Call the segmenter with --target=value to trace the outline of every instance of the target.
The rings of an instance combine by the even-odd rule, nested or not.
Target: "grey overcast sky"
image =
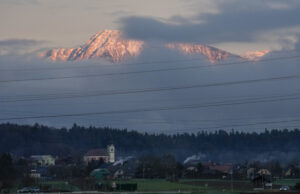
[[[179,0],[155,0],[151,1],[131,0],[115,0],[111,1],[93,0],[0,0],[0,22],[1,30],[0,35],[1,39],[18,38],[35,39],[51,41],[56,45],[65,46],[73,46],[82,43],[87,40],[90,36],[103,29],[119,29],[121,25],[117,22],[123,17],[130,16],[146,16],[161,19],[167,19],[175,15],[180,15],[186,17],[192,16],[202,10],[204,12],[211,12],[215,11],[215,5],[204,0],[199,9],[194,9],[192,1],[188,2]]]
[[[153,38],[164,39],[166,35],[172,40],[188,40],[188,38],[213,45],[238,54],[248,51],[269,49],[278,50],[285,48],[293,48],[298,39],[300,30],[299,21],[299,0],[256,0],[252,1],[232,0],[153,0],[149,1],[137,0],[113,0],[109,1],[95,0],[0,0],[0,40],[15,39],[27,39],[48,42],[42,46],[61,47],[70,47],[77,46],[85,42],[90,36],[103,29],[122,29],[130,36],[138,38]]]

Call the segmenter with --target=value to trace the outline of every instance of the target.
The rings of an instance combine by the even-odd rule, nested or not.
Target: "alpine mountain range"
[[[96,60],[99,59],[104,59],[110,61],[114,63],[121,62],[131,57],[136,57],[142,52],[145,47],[147,43],[143,41],[139,40],[135,40],[124,38],[122,32],[117,30],[101,30],[89,39],[83,46],[76,48],[63,48],[51,49],[44,52],[39,55],[40,57],[52,60],[53,61],[78,61],[92,59]],[[266,54],[270,52],[269,50],[257,51],[252,52],[248,52],[241,56],[236,55],[226,51],[208,45],[192,43],[178,43],[180,42],[172,43],[163,44],[166,48],[179,51],[187,55],[201,55],[206,56],[209,62],[214,63],[225,60],[231,57],[236,57],[244,59],[253,60],[258,60]]]

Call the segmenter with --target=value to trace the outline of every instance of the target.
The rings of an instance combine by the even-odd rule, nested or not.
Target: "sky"
[[[299,59],[300,15],[300,2],[296,0],[267,0],[263,1],[219,0],[154,0],[150,1],[132,0],[114,0],[108,1],[90,0],[0,0],[0,109],[0,121],[6,122],[5,118],[50,115],[64,115],[84,113],[102,113],[96,115],[69,117],[19,119],[10,121],[26,124],[38,122],[54,126],[71,126],[74,122],[85,125],[107,126],[145,131],[170,133],[183,132],[195,132],[199,130],[215,130],[221,128],[229,130],[233,128],[245,131],[259,131],[269,128],[299,127],[300,121],[299,99],[300,93],[298,74],[300,75]],[[103,29],[121,30],[127,38],[141,40],[159,45],[156,49],[146,47],[141,55],[122,64],[110,64],[106,61],[52,62],[36,58],[37,53],[48,48],[77,47],[83,44],[93,35]],[[92,77],[77,79],[67,79],[32,81],[10,81],[8,80],[41,79],[50,77],[115,73],[203,65],[208,63],[204,57],[193,60],[184,54],[167,50],[159,46],[166,42],[188,42],[211,45],[236,54],[242,54],[248,51],[264,50],[268,49],[272,51],[260,61],[244,64],[236,58],[221,62],[220,66],[214,65],[204,68],[189,69],[180,71],[166,71],[131,75]],[[213,85],[217,83],[222,86],[199,87],[169,91],[87,97],[40,100],[25,100],[29,98],[43,98],[91,94],[102,92],[140,90],[155,88],[182,87],[194,85]],[[257,81],[253,83],[238,83],[247,80],[261,80],[268,79],[270,81]],[[156,110],[163,107],[169,109],[182,107],[174,110]],[[173,60],[177,63],[166,63],[158,61]],[[149,65],[137,65],[147,61]],[[221,65],[232,62],[236,65]],[[223,84],[229,82],[238,82],[234,84]],[[267,61],[271,58],[280,59]],[[110,113],[124,111],[125,113]]]
[[[127,0],[123,1],[110,1],[88,0],[86,1],[76,0],[2,0],[0,2],[1,21],[0,19],[1,30],[0,35],[1,39],[30,39],[48,41],[55,46],[67,47],[81,44],[97,32],[104,29],[109,29],[113,30],[120,29],[121,24],[119,20],[127,16],[155,17],[161,19],[167,19],[178,14],[189,17],[196,11],[192,7],[192,3],[187,3],[183,1],[174,0],[152,1]],[[205,2],[203,4],[208,5],[202,10],[205,12],[214,10],[214,6],[209,3]]]
[[[251,50],[262,50],[266,49],[279,50],[283,48],[293,48],[298,39],[299,31],[299,0],[271,0],[246,2],[238,0],[192,0],[188,1],[180,0],[156,0],[150,1],[128,0],[116,0],[110,1],[88,0],[84,1],[78,0],[0,0],[0,23],[1,29],[0,40],[19,39],[39,41],[43,43],[38,47],[73,47],[82,44],[95,33],[103,29],[122,30],[134,38],[153,38],[173,40],[196,41],[212,44],[216,46],[235,53],[240,53]]]

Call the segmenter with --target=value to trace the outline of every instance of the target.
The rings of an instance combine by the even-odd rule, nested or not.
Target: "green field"
[[[118,181],[118,183],[137,183],[138,185],[138,191],[196,191],[201,190],[201,187],[183,184],[184,183],[175,183],[169,182],[165,180],[159,179],[132,179],[134,180],[122,181]]]
[[[296,183],[300,182],[300,179],[282,179],[275,181],[274,184],[281,185],[295,186]]]
[[[182,179],[179,181],[184,183],[195,182],[216,182],[214,181],[221,182],[229,182],[232,180],[228,179]],[[247,180],[233,180],[233,182],[249,182],[249,180],[245,179]]]
[[[183,191],[189,191],[193,193],[193,194],[208,193],[214,194],[217,193],[236,193],[239,191],[233,192],[232,192],[224,190],[220,190],[211,188],[207,188],[202,186],[186,184],[186,181],[175,182],[171,182],[161,179],[132,179],[134,180],[118,181],[116,182],[119,183],[137,183],[138,185],[138,191],[143,191],[148,192],[155,191],[153,192],[160,191],[176,191],[174,192]]]
[[[160,191],[189,191],[193,194],[201,194],[203,193],[216,194],[220,193],[229,194],[245,192],[252,192],[253,190],[251,182],[248,180],[233,180],[233,185],[234,187],[232,193],[230,188],[231,182],[230,180],[212,179],[183,179],[178,182],[171,182],[161,179],[134,179],[126,181],[118,181],[117,183],[138,183],[138,191],[143,191],[148,192],[155,191],[153,192]],[[283,179],[273,182],[274,185],[285,185],[294,186],[298,182],[300,182],[300,179]],[[273,192],[277,191],[275,189]],[[262,193],[264,192],[259,192]]]
[[[206,193],[211,194],[219,194],[217,193],[230,194],[244,192],[246,190],[238,188],[237,184],[238,185],[243,188],[245,184],[249,184],[249,180],[237,180],[233,182],[235,186],[232,193],[229,186],[230,184],[230,180],[210,179],[183,179],[178,182],[170,182],[163,179],[133,179],[129,180],[121,180],[116,183],[135,183],[139,186],[137,191],[142,192],[146,192],[171,191],[177,192],[182,191],[187,191],[193,194],[202,194]],[[62,181],[46,181],[39,184],[42,185],[46,185],[51,186],[51,188],[67,191],[79,191],[79,188]],[[300,182],[300,179],[282,179],[272,183],[275,185],[285,185],[294,186],[298,182]],[[252,189],[247,190],[251,191]]]
[[[81,190],[77,187],[73,185],[68,184],[67,182],[61,181],[44,181],[46,182],[42,182],[39,184],[43,187],[44,186],[49,186],[51,189],[63,191],[77,191]]]

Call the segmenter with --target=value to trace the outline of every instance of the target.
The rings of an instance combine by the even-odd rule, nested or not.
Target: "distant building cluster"
[[[70,157],[62,157],[58,158],[48,154],[46,155],[34,155],[30,156],[29,161],[31,167],[32,167],[28,173],[29,177],[34,178],[38,178],[38,179],[47,177],[48,175],[48,167],[54,166],[57,165],[74,163],[74,160]],[[107,145],[106,149],[96,149],[88,150],[84,155],[82,159],[86,165],[94,161],[102,161],[107,164],[112,164],[116,162],[115,147],[113,144],[109,144],[111,145]],[[96,172],[100,172],[99,170]]]
[[[104,148],[87,150],[84,154],[77,156],[67,156],[55,157],[51,155],[33,155],[25,159],[29,166],[26,170],[27,176],[37,181],[42,180],[51,180],[62,177],[73,176],[73,170],[71,175],[67,174],[71,169],[76,170],[80,177],[83,176],[92,180],[100,182],[104,180],[129,179],[135,178],[150,179],[164,179],[172,181],[176,181],[180,178],[191,179],[209,179],[232,180],[233,177],[244,180],[247,179],[252,183],[253,188],[264,189],[272,189],[273,185],[273,181],[280,177],[300,177],[300,166],[288,166],[282,169],[279,163],[272,164],[271,167],[265,164],[231,163],[207,161],[200,157],[189,157],[181,163],[177,161],[175,157],[171,156],[160,156],[150,155],[146,157],[137,158],[133,156],[120,156],[116,157],[116,147],[111,143]],[[61,176],[57,176],[59,173]]]

